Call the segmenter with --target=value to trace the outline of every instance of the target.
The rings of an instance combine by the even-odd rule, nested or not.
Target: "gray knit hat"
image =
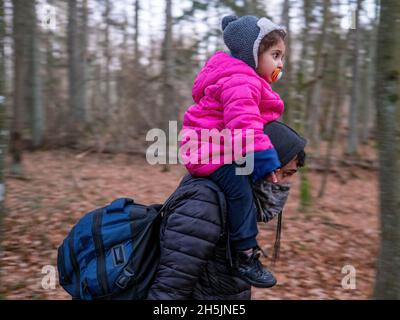
[[[285,28],[274,23],[270,20],[264,17],[260,18],[253,16],[244,16],[239,18],[233,15],[225,16],[222,20],[223,39],[226,45],[229,49],[232,56],[243,61],[255,70],[257,68],[258,60],[258,51],[260,43],[264,36],[275,30],[282,30],[286,33]]]

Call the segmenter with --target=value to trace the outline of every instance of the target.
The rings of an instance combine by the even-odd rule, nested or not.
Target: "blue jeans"
[[[244,250],[252,248],[257,245],[256,237],[258,233],[256,208],[253,199],[252,185],[251,184],[250,176],[244,175],[236,175],[235,170],[238,166],[236,163],[225,165],[218,169],[210,175],[208,177],[218,185],[224,193],[227,206],[227,218],[232,247],[236,250]]]

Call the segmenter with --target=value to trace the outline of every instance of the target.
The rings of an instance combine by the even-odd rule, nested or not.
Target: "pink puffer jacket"
[[[216,129],[220,131],[226,128],[231,130],[236,129],[242,129],[245,136],[245,129],[254,129],[254,146],[245,148],[244,137],[242,155],[247,152],[274,151],[274,156],[279,163],[277,156],[270,139],[263,132],[264,125],[279,118],[283,112],[284,108],[283,102],[279,95],[273,91],[269,83],[259,76],[254,70],[241,60],[234,58],[222,51],[217,51],[207,62],[196,78],[193,87],[192,94],[195,104],[189,107],[184,116],[181,147],[181,157],[187,162],[186,167],[193,176],[207,176],[216,170],[224,164],[224,151],[223,144],[220,148],[220,163],[200,163],[204,153],[202,146],[209,144],[207,149],[210,159],[214,158],[215,151],[210,140],[195,142],[189,138],[189,134],[185,133],[185,129],[194,129],[200,138],[200,129]],[[197,152],[194,156],[187,150],[191,147],[196,147]],[[197,163],[192,160],[197,157]],[[236,157],[232,156],[234,162]],[[185,144],[186,149],[182,149]]]

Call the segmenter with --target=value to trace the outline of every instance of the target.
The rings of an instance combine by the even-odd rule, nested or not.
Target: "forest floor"
[[[125,196],[134,198],[137,202],[146,204],[161,203],[174,191],[185,172],[181,165],[172,166],[170,172],[163,172],[160,166],[150,166],[143,157],[120,154],[85,154],[62,151],[41,151],[24,154],[25,180],[7,177],[6,215],[3,221],[0,263],[0,297],[4,299],[69,299],[68,295],[58,284],[47,281],[56,263],[57,248],[77,220],[86,212],[108,203],[116,198]],[[366,299],[371,297],[374,284],[376,258],[379,244],[378,188],[376,170],[356,167],[342,167],[339,175],[330,175],[324,199],[316,198],[322,175],[312,169],[308,174],[314,198],[312,206],[305,212],[299,212],[299,178],[295,179],[290,197],[284,213],[281,246],[281,258],[272,269],[279,283],[272,289],[252,289],[252,299]],[[259,226],[259,239],[262,246],[272,251],[276,221]],[[354,266],[356,273],[354,289],[342,287],[343,279]]]

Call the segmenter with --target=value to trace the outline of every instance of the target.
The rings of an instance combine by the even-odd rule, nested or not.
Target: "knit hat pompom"
[[[222,30],[226,30],[225,29],[228,25],[229,23],[238,19],[238,17],[234,15],[228,15],[230,16],[225,16],[222,20]]]

